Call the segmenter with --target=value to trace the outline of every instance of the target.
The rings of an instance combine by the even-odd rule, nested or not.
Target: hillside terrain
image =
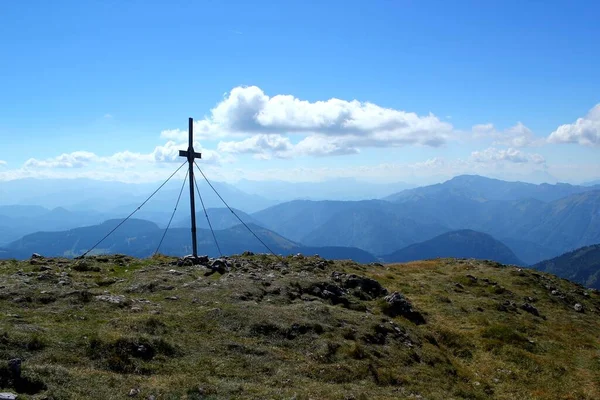
[[[470,230],[460,230],[445,233],[427,241],[420,243],[414,244],[383,257],[386,262],[403,262],[445,257],[485,259],[492,260],[506,264],[519,265],[524,265],[507,246],[488,235],[483,233]]]
[[[0,392],[19,394],[19,399],[230,399],[399,399],[600,399],[600,293],[544,273],[488,262],[449,259],[389,265],[363,265],[352,262],[329,261],[318,257],[291,256],[284,259],[248,253],[219,260],[203,260],[203,265],[161,256],[143,260],[125,256],[97,256],[78,261],[37,257],[21,262],[0,260]]]
[[[567,253],[555,258],[538,263],[532,266],[538,270],[548,272],[565,278],[592,288],[600,289],[600,244],[583,247]]]
[[[138,219],[129,219],[94,250],[92,254],[120,253],[138,257],[152,256],[160,244],[160,253],[176,256],[181,256],[192,253],[190,229],[176,228],[169,229],[165,236],[165,231],[152,222]],[[27,258],[33,253],[39,253],[46,256],[77,257],[87,251],[119,224],[122,220],[109,220],[103,224],[57,232],[40,232],[28,235],[19,240],[4,246],[0,249],[0,258],[13,258],[22,259]],[[242,224],[223,229],[215,230],[215,236],[219,244],[217,249],[211,230],[198,228],[197,235],[198,253],[213,256],[234,254],[246,251],[263,252],[268,250]],[[250,224],[252,231],[276,254],[294,254],[300,252],[308,254],[318,254],[335,259],[352,259],[359,262],[376,262],[376,257],[361,249],[337,246],[306,246],[289,240],[270,230]],[[164,241],[160,242],[164,234]]]
[[[383,200],[343,201],[319,201],[297,200],[279,204],[252,213],[244,212],[258,204],[228,185],[223,187],[224,197],[243,208],[235,211],[244,221],[272,239],[271,244],[276,253],[289,254],[292,248],[327,247],[332,258],[348,258],[349,254],[341,249],[349,249],[357,261],[365,262],[432,239],[445,233],[461,230],[472,230],[489,235],[508,246],[522,264],[531,265],[583,246],[600,243],[600,190],[595,186],[553,185],[503,181],[476,176],[464,175],[439,184],[405,190]],[[84,199],[85,206],[73,204],[74,209],[56,208],[52,210],[38,206],[0,206],[0,247],[4,248],[3,257],[27,257],[33,252],[49,255],[77,255],[93,244],[88,242],[101,238],[113,219],[129,214],[144,197],[140,194],[148,185],[116,185],[92,183],[82,180],[76,182],[100,198]],[[171,216],[171,210],[181,187],[170,183],[134,217],[146,221],[147,231],[136,230],[120,236],[116,241],[103,243],[102,252],[119,252],[140,257],[149,256],[158,243]],[[252,236],[235,231],[239,222],[227,208],[210,208],[206,209],[217,235],[226,243],[223,254],[231,254],[245,250],[264,251]],[[188,215],[189,206],[184,195],[162,248],[165,253],[176,256],[190,253],[187,231],[190,225]],[[219,255],[203,211],[198,210],[197,217],[202,252],[211,255]],[[93,209],[113,185],[128,200],[115,207],[110,201],[98,210]],[[479,256],[498,261],[510,262],[505,259],[498,260],[494,251],[484,251]],[[442,256],[468,257],[470,252],[436,253]],[[40,187],[48,192],[48,201],[54,197],[46,182]],[[214,199],[204,196],[206,204],[212,204]],[[18,197],[20,188],[13,182]],[[275,187],[286,188],[279,182]]]
[[[414,196],[427,197],[433,195],[461,195],[468,198],[501,201],[512,201],[526,199],[534,199],[545,202],[549,202],[572,195],[600,188],[600,187],[593,188],[594,185],[581,186],[562,183],[554,184],[534,184],[522,182],[512,182],[475,175],[460,175],[442,183],[401,191],[384,198],[390,201],[400,201]]]
[[[443,183],[403,191],[380,200],[350,202],[318,201],[295,201],[279,204],[251,215],[257,223],[295,241],[309,244],[318,242],[333,245],[354,246],[375,254],[389,254],[409,245],[431,239],[445,232],[467,229],[483,232],[503,241],[525,263],[532,264],[558,255],[576,248],[600,242],[600,191],[598,186],[576,186],[565,184],[550,185],[546,184],[536,185],[519,182],[508,182],[476,176],[459,176]]]

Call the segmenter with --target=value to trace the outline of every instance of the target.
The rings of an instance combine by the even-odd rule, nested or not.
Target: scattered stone
[[[555,289],[551,291],[551,294],[555,296],[559,296],[560,294],[561,293],[557,290]]]
[[[464,286],[461,284],[457,282],[456,284],[455,282],[455,287],[462,290],[464,289]]]
[[[580,313],[584,311],[583,305],[579,304],[581,303],[577,303],[574,305],[574,309],[576,312],[580,312]]]
[[[227,260],[225,259],[220,259],[222,258],[213,260],[210,266],[213,272],[219,272],[220,274],[224,274],[228,272],[231,268]]]
[[[45,258],[41,255],[37,253],[33,253],[31,257],[31,259],[42,259]]]
[[[45,265],[41,265],[39,268],[39,269],[40,272],[49,271],[53,269],[49,266]]]
[[[174,275],[183,275],[183,272],[172,269],[167,272]]]
[[[130,396],[128,397],[133,397],[137,396],[140,392],[140,390],[136,388],[134,388],[130,390],[128,395]]]
[[[476,283],[478,280],[478,278],[470,274],[467,274],[466,276],[472,283]]]
[[[506,300],[502,303],[498,304],[497,309],[500,311],[504,312],[513,311],[513,312],[518,310],[517,309],[516,303],[510,300]]]
[[[170,300],[175,301],[180,299],[176,296],[168,296],[170,297],[165,297],[166,300]]]
[[[423,316],[420,312],[413,310],[413,307],[409,300],[404,297],[400,292],[394,292],[384,298],[387,304],[387,307],[384,311],[386,314],[392,317],[398,316],[402,316],[408,319],[418,325],[427,323],[426,322]]]
[[[126,303],[126,299],[125,296],[119,295],[104,294],[102,295],[95,296],[95,300],[107,302],[113,304],[121,305]]]
[[[16,400],[17,398],[17,394],[12,393],[8,392],[4,392],[0,393],[0,400]]]
[[[203,265],[207,265],[209,261],[209,257],[205,255],[201,256],[194,257],[193,255],[188,255],[179,259],[175,262],[172,264],[179,266],[186,266]]]
[[[353,289],[352,294],[363,300],[370,300],[387,295],[388,291],[377,281],[373,279],[352,274],[347,274],[334,271],[331,276],[334,281],[340,283],[342,288],[347,289]]]
[[[532,305],[528,303],[525,303],[521,305],[521,309],[522,309],[527,312],[539,317],[540,315],[538,309]]]

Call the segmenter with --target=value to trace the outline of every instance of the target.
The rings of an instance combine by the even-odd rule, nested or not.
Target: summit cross
[[[198,257],[197,250],[196,225],[195,201],[194,190],[194,172],[193,168],[195,159],[201,159],[201,153],[194,152],[193,143],[193,118],[189,118],[189,145],[187,150],[179,150],[179,156],[187,158],[189,166],[189,173],[188,171],[189,179],[190,198],[191,218],[191,228],[192,240],[193,256],[195,260]]]

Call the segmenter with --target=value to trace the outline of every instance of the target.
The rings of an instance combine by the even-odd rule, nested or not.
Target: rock
[[[369,300],[387,295],[388,291],[377,281],[373,279],[352,274],[347,274],[334,271],[331,276],[334,281],[339,282],[344,289],[353,289],[353,294],[363,300]]]
[[[120,295],[103,294],[103,295],[94,296],[96,300],[101,301],[107,302],[113,304],[121,305],[126,303],[126,299],[124,296]]]
[[[128,397],[133,397],[137,396],[140,392],[140,390],[136,388],[134,388],[130,390],[128,395],[130,396]]]
[[[174,275],[183,275],[183,272],[172,269],[167,272]]]
[[[478,278],[470,274],[467,274],[466,277],[473,283],[477,282]]]
[[[31,257],[31,259],[42,259],[45,258],[41,255],[37,253],[33,253]]]
[[[242,253],[242,256],[254,256],[255,254],[253,252],[249,251],[246,251]]]
[[[387,307],[383,312],[392,317],[398,316],[402,316],[408,319],[418,325],[421,324],[425,324],[426,322],[422,314],[417,311],[413,310],[413,307],[409,300],[404,297],[400,292],[394,292],[383,299],[387,302]]]
[[[201,256],[194,257],[193,255],[188,255],[178,259],[175,263],[175,265],[180,266],[206,265],[209,261],[209,257],[205,255]]]
[[[521,305],[521,309],[536,316],[540,316],[538,309],[532,305],[528,303],[525,303]]]
[[[42,272],[37,276],[37,280],[42,281],[52,281],[56,280],[56,279],[55,275],[49,272]]]
[[[8,392],[1,392],[0,395],[0,400],[16,400],[17,398],[17,394],[12,393]]]
[[[503,303],[499,304],[498,303],[497,309],[500,311],[506,312],[511,311],[516,311],[517,309],[516,303],[510,300],[505,300]]]
[[[8,361],[8,368],[14,380],[15,379],[19,379],[21,376],[21,366],[22,362],[20,358],[16,358]]]
[[[39,271],[41,272],[48,271],[52,270],[51,266],[43,265],[39,267]]]
[[[176,296],[168,296],[170,297],[165,297],[166,300],[170,300],[175,301],[180,299]]]
[[[210,267],[214,272],[218,272],[222,274],[229,272],[230,268],[230,266],[227,260],[223,259],[214,259],[210,265]]]
[[[579,304],[581,303],[576,303],[573,307],[576,312],[580,312],[580,313],[584,311],[583,305]]]

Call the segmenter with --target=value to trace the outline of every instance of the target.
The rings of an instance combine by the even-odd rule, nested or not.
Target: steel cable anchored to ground
[[[202,175],[207,183],[223,203],[229,210],[244,226],[270,253],[277,257],[279,256],[274,253],[268,245],[244,222],[227,203],[213,186],[204,173],[200,168],[194,160],[194,164],[198,170]]]
[[[185,175],[181,189],[178,196],[176,204],[172,213],[170,219],[164,232],[159,243],[155,252],[154,255],[157,255],[160,248],[169,229],[174,217],[178,207],[185,185],[188,175],[189,171],[186,171],[186,175]]]
[[[187,160],[177,168],[155,191],[139,206],[124,219],[120,223],[101,239],[89,249],[77,258],[82,258],[86,256],[105,240],[136,213],[138,211],[161,189],[166,185],[171,178],[176,175],[187,162]]]

